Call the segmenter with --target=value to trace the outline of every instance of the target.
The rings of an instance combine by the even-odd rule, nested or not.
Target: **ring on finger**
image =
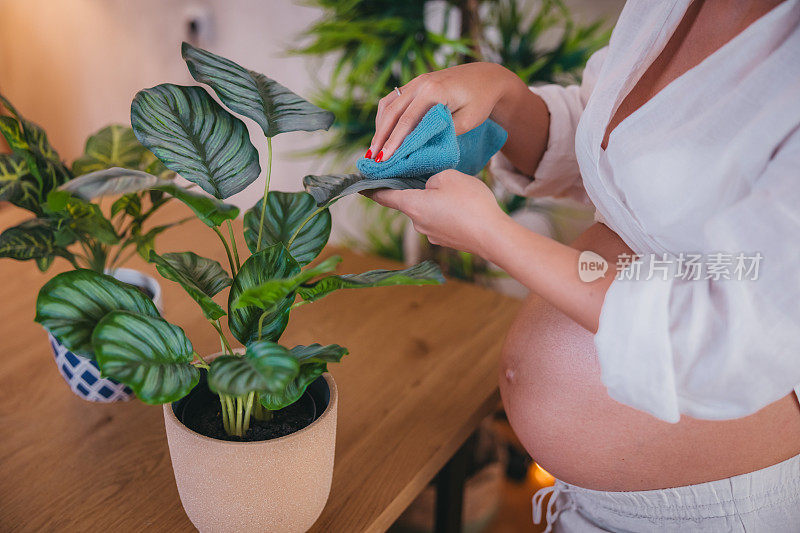
[[[396,92],[398,96],[401,96],[402,94],[400,88],[396,87],[394,87],[394,91]]]

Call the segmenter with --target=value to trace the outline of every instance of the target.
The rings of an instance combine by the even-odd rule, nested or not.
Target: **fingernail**
[[[378,163],[380,163],[383,159],[383,152],[381,149],[375,158],[375,162]]]
[[[371,149],[368,149],[364,157],[368,159],[370,159],[372,157],[372,153]]]

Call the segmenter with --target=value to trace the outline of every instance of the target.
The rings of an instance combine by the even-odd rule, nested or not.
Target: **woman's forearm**
[[[505,87],[491,114],[491,118],[508,132],[508,140],[502,149],[503,153],[516,168],[526,174],[532,176],[547,147],[549,127],[549,112],[543,100],[529,89],[519,77],[504,68],[505,73],[501,79]]]
[[[481,253],[486,259],[497,265],[532,291],[538,294],[589,331],[596,333],[598,326],[600,313],[605,295],[613,279],[614,257],[607,257],[611,265],[605,276],[591,282],[583,282],[578,275],[579,250],[533,232],[515,222],[509,216],[495,222],[491,232],[493,237]]]

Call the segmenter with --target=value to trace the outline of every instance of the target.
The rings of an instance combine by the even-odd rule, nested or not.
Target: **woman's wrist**
[[[506,233],[513,230],[513,226],[517,224],[510,216],[498,207],[498,211],[496,215],[482,220],[477,235],[477,255],[488,261],[496,264],[503,256],[503,248],[505,240],[503,237]]]

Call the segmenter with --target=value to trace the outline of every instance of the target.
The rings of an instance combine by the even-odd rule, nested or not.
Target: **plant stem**
[[[225,399],[223,395],[219,395],[223,424],[226,433],[230,434],[230,425],[228,417]]]
[[[272,142],[271,137],[267,137],[268,151],[268,168],[264,191],[262,199],[262,205],[259,224],[259,229],[257,241],[256,251],[259,251],[262,239],[263,228],[268,194],[271,177],[272,155]]]
[[[267,314],[267,311],[264,311],[260,316],[258,322],[258,340],[260,341],[262,338],[262,333],[263,321]]]
[[[135,255],[138,253],[137,250],[133,250],[132,252],[128,254],[125,258],[121,259],[118,259],[112,262],[111,266],[109,268],[111,269],[116,268],[117,263],[118,264],[124,264],[129,260]]]
[[[243,403],[241,397],[236,397],[235,401],[236,407],[236,434],[241,437],[243,434]]]
[[[228,410],[229,425],[231,430],[229,434],[235,434],[235,411],[232,398],[225,394],[226,406]]]
[[[199,360],[198,364],[196,365],[201,366],[207,369],[210,368],[210,365],[198,352],[194,352],[194,354]]]
[[[257,420],[266,421],[270,420],[272,417],[272,412],[264,407],[261,403],[260,399],[260,395],[256,394],[254,400],[253,415]]]
[[[320,213],[327,209],[334,203],[340,199],[340,197],[336,197],[328,202],[324,205],[318,208],[307,217],[306,218],[295,231],[292,236],[289,240],[286,245],[287,250],[290,249],[291,245],[305,225],[312,219]]]
[[[231,222],[230,220],[226,220],[231,242],[231,248],[232,246],[237,272],[241,267],[241,265],[235,238]]]
[[[251,415],[255,393],[256,392],[252,391],[248,394],[245,405],[243,433],[245,433],[249,430],[250,426],[250,421]]]
[[[211,227],[214,231],[219,237],[222,242],[226,252],[231,270],[232,277],[236,275],[236,270],[229,245],[224,237],[217,227]]]
[[[216,321],[216,322],[209,320],[209,322],[219,335],[223,351],[229,354],[233,354],[233,351],[224,334],[221,327],[219,320]]]

